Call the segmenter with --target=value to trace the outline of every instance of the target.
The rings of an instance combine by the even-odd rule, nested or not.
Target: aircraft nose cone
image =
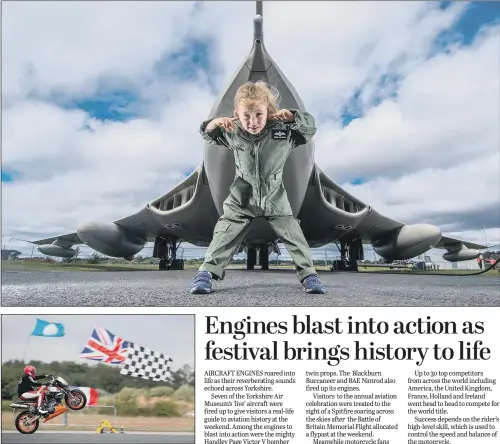
[[[254,19],[254,38],[255,40],[259,39],[262,40],[263,36],[263,18],[261,15],[257,15]]]

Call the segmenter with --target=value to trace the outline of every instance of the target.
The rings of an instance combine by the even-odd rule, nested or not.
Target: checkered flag
[[[129,341],[128,353],[124,363],[120,371],[120,374],[156,381],[166,381],[170,379],[171,375],[170,364],[173,360],[168,356],[131,343]]]

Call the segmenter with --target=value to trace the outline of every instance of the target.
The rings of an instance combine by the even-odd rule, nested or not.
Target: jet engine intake
[[[135,235],[115,223],[103,222],[89,222],[78,227],[77,234],[84,243],[96,251],[108,256],[130,258],[142,250],[146,244],[146,240]]]
[[[75,249],[68,247],[63,247],[58,245],[50,244],[47,244],[38,246],[38,251],[43,254],[50,256],[69,258],[73,257],[76,253]]]
[[[383,237],[383,238],[373,241],[372,245],[375,252],[387,261],[402,260],[412,258],[422,254],[431,249],[440,241],[442,234],[439,228],[435,226],[426,224],[417,224],[415,225],[406,225]]]
[[[451,251],[450,250],[442,256],[444,260],[451,262],[455,262],[471,260],[475,259],[480,256],[480,251],[475,249],[468,249],[465,245],[460,244],[461,248]]]

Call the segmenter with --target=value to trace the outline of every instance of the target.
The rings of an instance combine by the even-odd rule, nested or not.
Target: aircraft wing
[[[438,243],[434,248],[453,249],[454,247],[462,245],[470,249],[475,249],[479,250],[488,248],[488,246],[483,245],[470,242],[456,239],[444,236],[443,236]]]
[[[88,222],[81,225],[77,228],[77,232],[33,241],[31,243],[39,245],[54,255],[59,251],[70,254],[66,250],[74,245],[85,244],[97,251],[113,257],[130,257],[142,250],[147,242],[154,242],[158,237],[173,242],[180,240],[200,246],[207,246],[211,241],[214,228],[219,216],[210,193],[209,186],[202,166],[194,171],[166,194],[159,198],[152,201],[136,213],[112,222]]]
[[[72,245],[83,244],[83,243],[76,232],[70,234],[66,234],[59,236],[33,241],[28,242],[39,245],[54,244],[64,247],[71,247]]]
[[[301,227],[311,247],[316,248],[338,240],[345,241],[356,239],[362,239],[364,243],[370,243],[404,226],[405,224],[387,217],[379,213],[375,209],[361,201],[346,191],[323,172],[316,163],[314,168],[298,218],[301,222]]]
[[[309,183],[304,202],[298,217],[305,235],[311,247],[320,247],[332,242],[338,241],[348,243],[361,239],[362,243],[371,244],[376,252],[381,256],[389,260],[403,259],[417,256],[433,248],[440,248],[448,251],[447,255],[449,260],[465,260],[476,257],[476,251],[488,248],[486,246],[441,235],[441,231],[438,227],[428,224],[415,224],[411,225],[395,220],[380,213],[375,209],[356,198],[341,187],[331,179],[315,164],[315,170]]]
[[[146,207],[134,214],[115,221],[108,225],[115,224],[143,239],[147,242],[153,242],[157,235],[164,236],[171,234],[167,229],[159,226],[152,216],[150,212]],[[68,247],[85,243],[80,237],[77,232],[66,234],[28,242],[39,245],[55,244],[64,247]],[[78,230],[97,229],[102,225],[91,222],[83,226],[78,228]]]
[[[208,246],[213,236],[213,231],[219,217],[219,214],[215,206],[206,174],[204,164],[198,168],[180,184],[163,197],[152,202],[146,206],[145,210],[156,226],[168,231],[171,236],[197,246]],[[128,218],[116,222],[126,227],[137,226],[137,222]]]

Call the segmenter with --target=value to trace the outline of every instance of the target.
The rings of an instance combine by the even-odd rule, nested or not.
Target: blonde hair
[[[234,105],[235,110],[237,109],[239,104],[243,103],[246,105],[260,103],[266,103],[268,112],[270,114],[274,114],[278,112],[279,95],[279,91],[273,86],[269,85],[263,81],[251,82],[249,81],[240,86],[235,94]]]

